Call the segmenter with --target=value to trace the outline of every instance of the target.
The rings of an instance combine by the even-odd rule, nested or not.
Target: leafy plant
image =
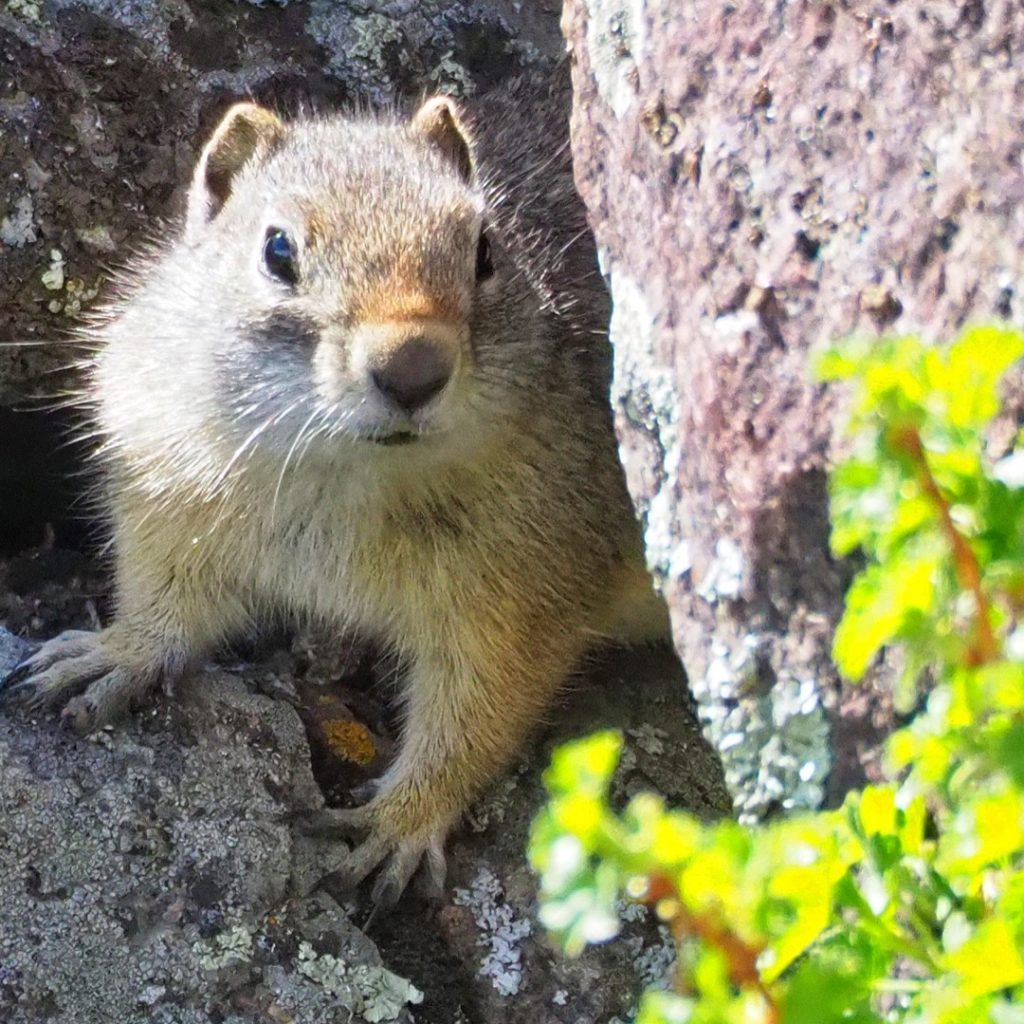
[[[534,824],[529,856],[541,876],[542,920],[571,954],[617,933],[621,897],[647,902],[671,929],[678,951],[673,990],[644,993],[636,1024],[816,1024],[896,1021],[917,1024],[1024,1024],[1024,612],[1024,450],[994,463],[985,436],[1000,409],[999,387],[1006,370],[1024,355],[1024,335],[997,326],[969,329],[947,348],[932,347],[915,338],[856,343],[827,353],[818,368],[822,378],[851,385],[850,454],[831,475],[832,545],[837,556],[862,551],[867,563],[850,588],[832,652],[838,667],[852,681],[863,677],[883,646],[899,646],[904,667],[895,695],[900,709],[919,712],[886,744],[888,782],[849,795],[843,808],[745,828],[730,820],[706,824],[647,793],[634,797],[620,814],[610,808],[609,789],[622,741],[615,733],[600,734],[558,750],[545,778],[552,798]]]

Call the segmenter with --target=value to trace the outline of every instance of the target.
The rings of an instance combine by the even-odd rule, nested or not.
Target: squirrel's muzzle
[[[370,376],[376,388],[391,402],[407,413],[411,413],[425,405],[443,389],[452,375],[454,361],[444,345],[426,335],[418,334],[407,338],[371,359],[369,369]]]

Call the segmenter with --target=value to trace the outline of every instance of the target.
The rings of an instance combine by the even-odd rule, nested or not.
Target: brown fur
[[[640,539],[616,457],[607,399],[606,302],[572,187],[564,138],[566,91],[521,82],[484,113],[488,131],[471,147],[461,114],[446,100],[431,100],[411,123],[338,119],[284,124],[249,104],[231,111],[208,145],[194,178],[186,231],[150,263],[100,328],[89,392],[102,433],[117,564],[117,618],[102,634],[70,634],[49,643],[23,672],[25,690],[88,730],[111,717],[163,675],[179,675],[223,638],[282,606],[357,629],[388,643],[408,666],[402,748],[369,805],[325,818],[327,830],[361,827],[370,833],[349,859],[353,883],[387,859],[375,895],[395,899],[424,854],[439,874],[445,835],[469,800],[508,760],[588,646],[598,637],[638,638],[663,632],[665,619],[642,564]],[[408,415],[387,405],[368,378],[415,334],[452,358],[453,375],[437,398]],[[298,249],[298,283],[291,289],[259,269],[264,237],[272,229],[288,229]],[[494,278],[473,279],[482,224],[494,251]]]

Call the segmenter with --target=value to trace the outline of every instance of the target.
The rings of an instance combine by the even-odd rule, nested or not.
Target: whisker
[[[282,465],[273,496],[270,518],[271,528],[273,527],[275,512],[283,481],[291,459],[306,430],[313,422],[320,413],[321,409],[315,408],[313,412],[298,431],[295,439],[290,448]]]
[[[300,398],[288,406],[281,412],[269,416],[252,431],[236,449],[224,467],[212,481],[209,488],[215,491],[225,480],[236,463],[269,427],[279,422],[300,405],[304,399]],[[263,403],[258,403],[256,408]]]

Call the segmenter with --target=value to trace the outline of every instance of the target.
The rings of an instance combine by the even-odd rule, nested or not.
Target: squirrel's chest
[[[455,502],[425,502],[413,504],[393,503],[365,506],[341,504],[326,506],[311,505],[292,511],[286,521],[275,524],[256,547],[251,565],[258,590],[274,600],[317,615],[375,629],[384,629],[410,605],[445,605],[462,587],[461,579],[471,568],[476,541],[472,511]]]

